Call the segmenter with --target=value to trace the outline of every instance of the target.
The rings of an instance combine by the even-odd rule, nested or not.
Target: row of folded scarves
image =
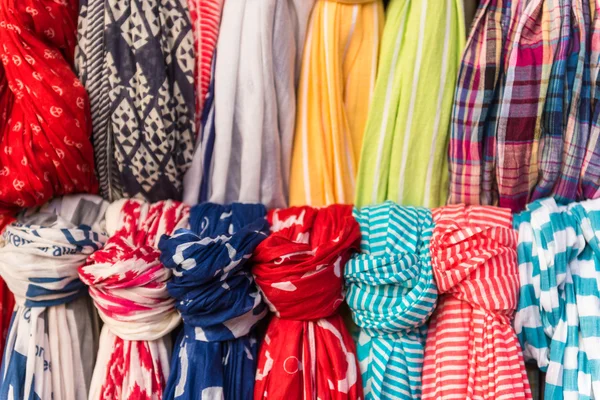
[[[306,206],[267,211],[263,205],[235,203],[230,205],[207,203],[190,208],[176,201],[147,202],[123,199],[111,204],[94,195],[73,195],[56,199],[40,208],[23,212],[4,232],[0,255],[0,272],[17,299],[2,363],[0,386],[1,398],[106,399],[254,399],[531,398],[523,355],[546,372],[545,399],[596,398],[600,395],[600,283],[600,200],[560,206],[552,198],[535,202],[513,219],[510,210],[486,206],[448,206],[432,209],[397,206],[393,201],[360,209],[342,205],[314,208]],[[353,338],[341,314],[345,301],[357,327]]]

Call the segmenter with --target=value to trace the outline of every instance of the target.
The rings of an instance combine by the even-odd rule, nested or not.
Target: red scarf
[[[422,399],[471,398],[499,399],[530,399],[531,395],[520,345],[512,326],[519,288],[516,248],[518,236],[512,226],[511,210],[492,207],[455,205],[436,209],[432,212],[435,225],[431,242],[432,265],[439,293],[438,305],[430,322],[426,344],[423,371]]]
[[[253,271],[256,281],[272,311],[275,315],[269,324],[265,338],[260,349],[254,399],[318,400],[342,399],[361,399],[363,394],[354,342],[337,311],[344,299],[343,290],[343,268],[352,253],[359,250],[360,240],[359,225],[352,216],[352,206],[333,205],[326,208],[296,207],[290,209],[271,211],[268,216],[272,234],[255,249]]]

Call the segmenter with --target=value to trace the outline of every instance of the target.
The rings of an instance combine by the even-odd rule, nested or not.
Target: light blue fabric
[[[434,282],[429,247],[434,225],[430,211],[423,208],[401,207],[389,201],[380,205],[356,209],[353,213],[361,228],[361,253],[354,256],[346,265],[345,274],[347,289],[347,301],[352,311],[354,321],[361,329],[357,349],[365,392],[365,399],[417,399],[421,397],[421,375],[426,337],[426,321],[434,311],[437,298],[437,288]]]
[[[528,205],[527,210],[514,217],[514,224],[519,233],[518,258],[521,284],[518,311],[515,318],[515,328],[523,349],[525,360],[534,360],[546,374],[545,399],[576,398],[582,400],[600,397],[600,199],[558,207],[554,199],[544,199]]]

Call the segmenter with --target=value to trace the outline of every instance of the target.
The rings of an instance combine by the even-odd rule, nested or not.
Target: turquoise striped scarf
[[[354,215],[361,228],[361,252],[353,257],[346,265],[345,276],[347,287],[347,301],[352,311],[354,321],[361,329],[357,347],[366,399],[421,398],[421,375],[426,335],[425,324],[435,307],[438,292],[433,279],[429,245],[433,229],[432,213],[425,208],[401,207],[389,201],[379,205],[354,210]]]

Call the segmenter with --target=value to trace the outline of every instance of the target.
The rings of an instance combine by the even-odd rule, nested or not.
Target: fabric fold
[[[99,197],[90,195],[74,195],[56,199],[38,209],[31,210],[19,216],[16,222],[7,227],[3,235],[4,246],[0,248],[0,273],[15,295],[17,304],[10,327],[3,359],[0,386],[0,398],[11,400],[30,399],[87,400],[98,345],[99,323],[84,284],[79,280],[78,269],[90,255],[99,250],[107,240],[104,230],[104,218],[108,204]]]

